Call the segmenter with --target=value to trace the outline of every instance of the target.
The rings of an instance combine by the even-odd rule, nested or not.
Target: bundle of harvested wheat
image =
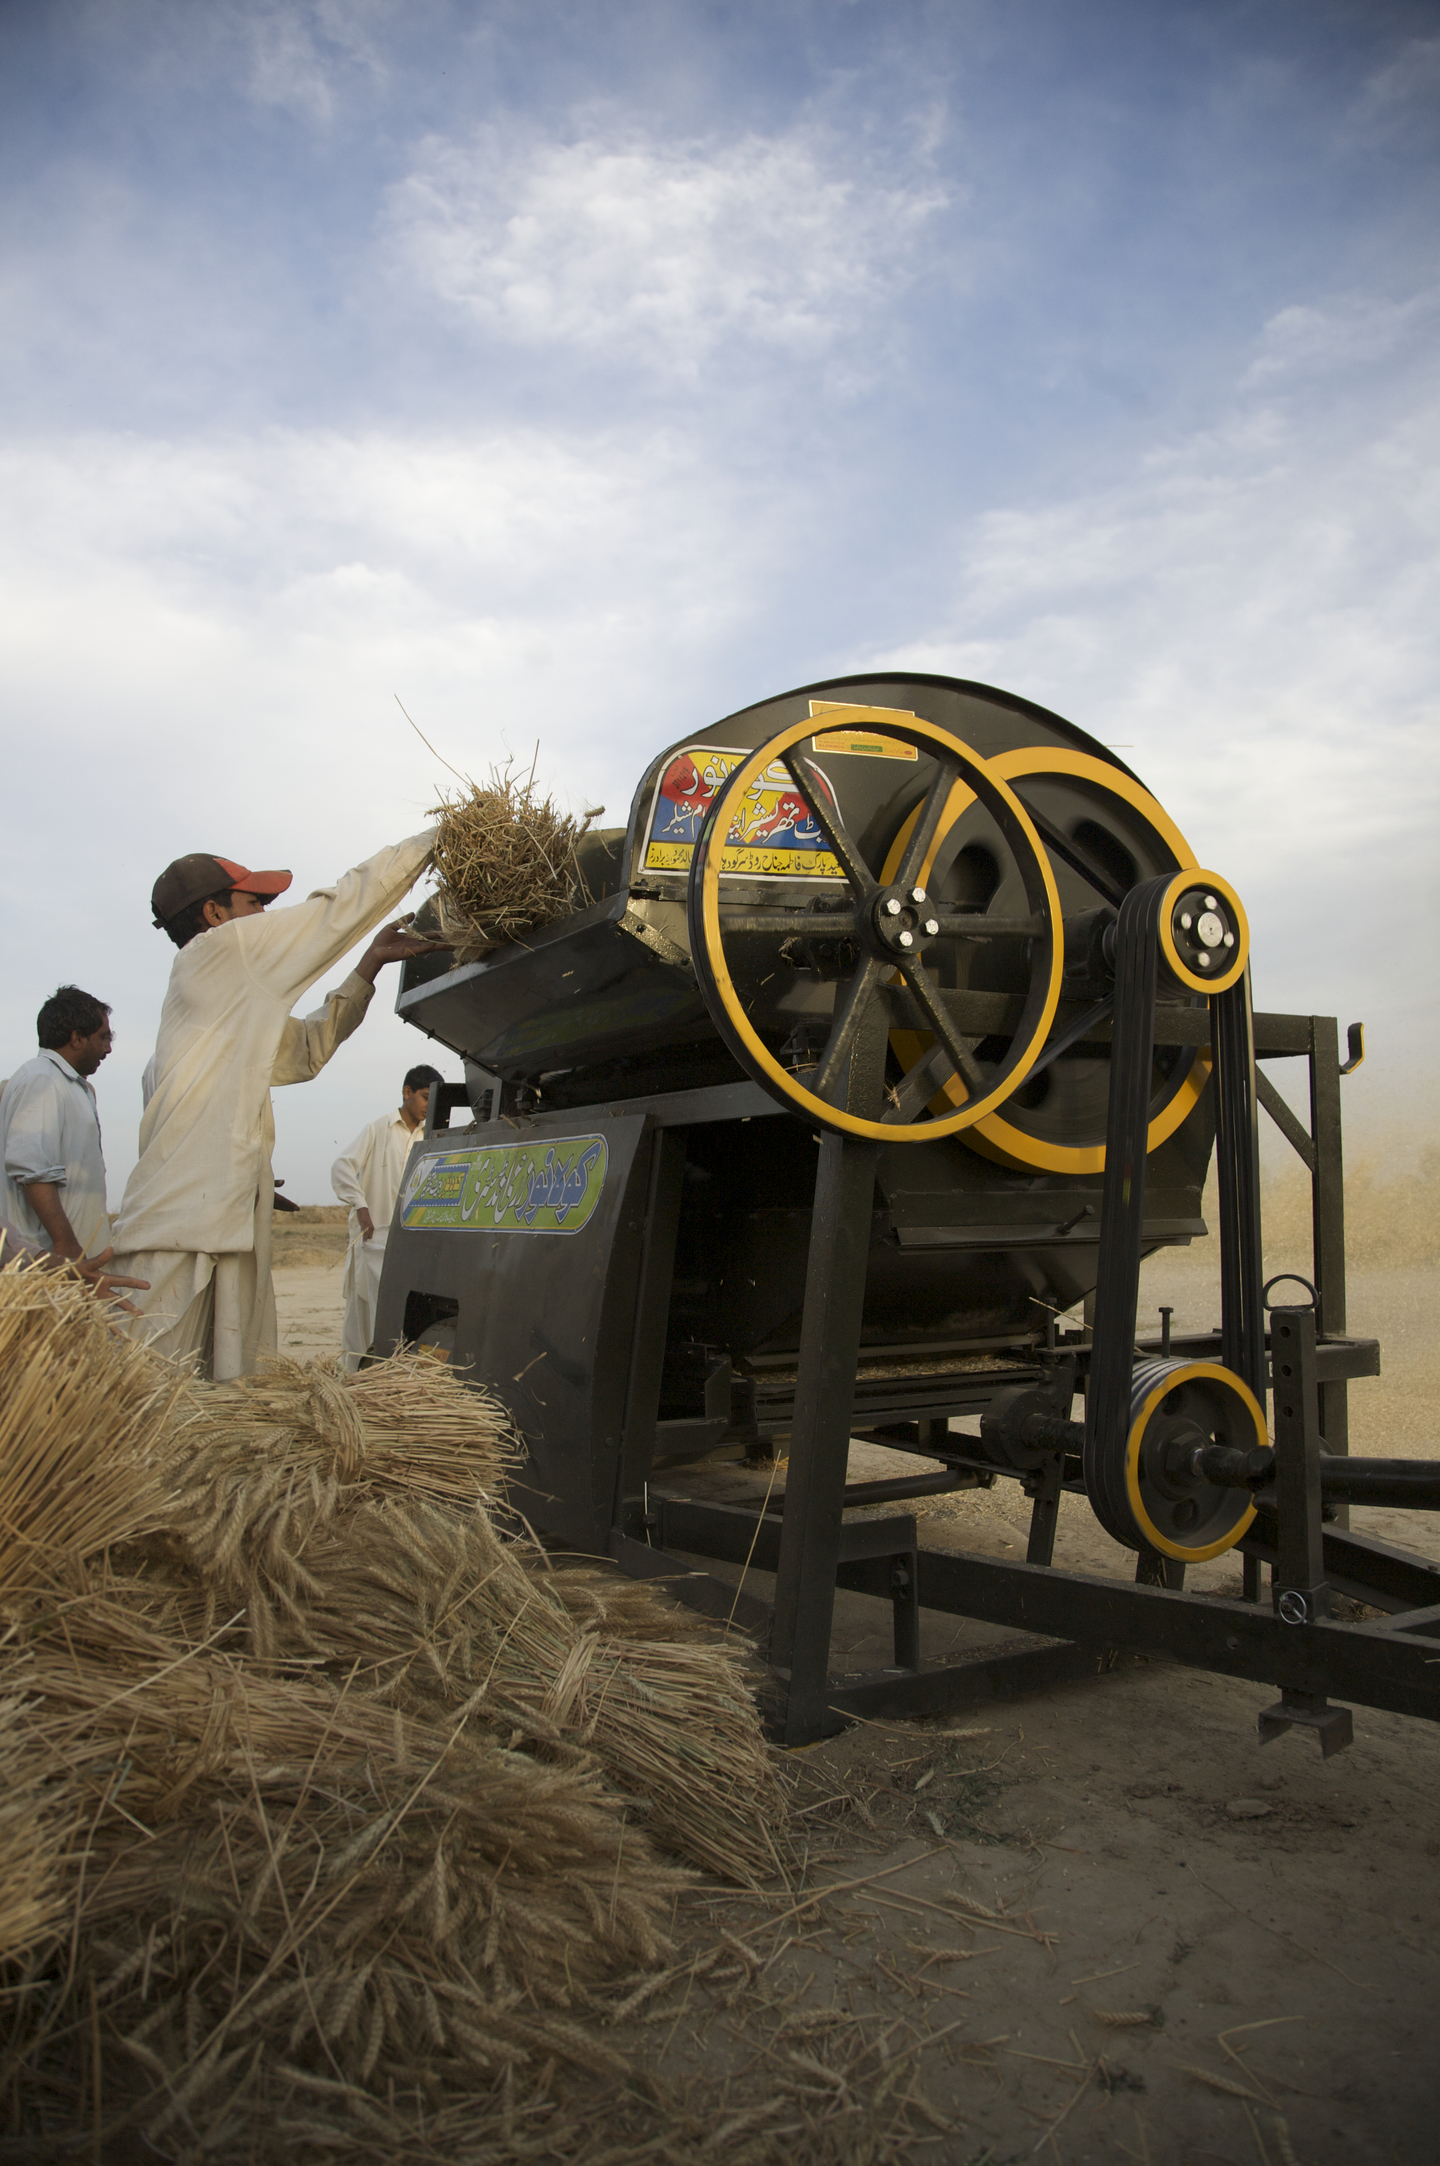
[[[33,1275],[0,1288],[0,1336],[20,1391],[0,1423],[0,1552],[21,1621],[8,1646],[0,1766],[13,1802],[0,1821],[0,1882],[21,1893],[0,1911],[12,2045],[4,2070],[19,2125],[47,2097],[72,2138],[77,2055],[96,2131],[121,2112],[167,2152],[236,2141],[274,2114],[372,2116],[422,2069],[430,2097],[469,2096],[555,2061],[616,2073],[615,2053],[577,2019],[597,2012],[606,1978],[661,1959],[664,1916],[690,1875],[658,1850],[745,1880],[768,1872],[784,1804],[736,1654],[650,1593],[585,1565],[562,1568],[486,1510],[517,1450],[504,1410],[423,1357],[402,1357],[357,1374],[281,1361],[242,1385],[205,1388],[111,1329],[84,1289]]]
[[[314,1533],[363,1499],[387,1496],[442,1501],[465,1512],[498,1495],[521,1450],[509,1416],[493,1394],[466,1385],[443,1365],[411,1351],[349,1376],[338,1362],[299,1363],[276,1355],[258,1376],[220,1387],[192,1386],[171,1416],[166,1501],[155,1522],[179,1543],[211,1603],[203,1629],[213,1628],[215,1606],[246,1607],[256,1650],[270,1656],[281,1649],[268,1624],[274,1602],[290,1607],[319,1589],[302,1556]]]
[[[75,1821],[74,1799],[48,1784],[25,1733],[26,1702],[17,1696],[0,1700],[0,1965],[17,1957],[53,1931],[65,1912],[65,1894],[60,1867],[62,1853]],[[0,1659],[13,1665],[15,1637],[13,1629],[0,1644]]]
[[[0,1566],[0,1609],[68,1576],[76,1561],[153,1524],[160,1504],[163,1442],[188,1382],[185,1374],[118,1332],[104,1308],[76,1279],[18,1263],[0,1270]]]
[[[457,961],[472,961],[496,945],[512,940],[574,908],[582,886],[575,850],[595,813],[579,822],[559,810],[549,796],[538,795],[532,776],[522,784],[507,770],[493,770],[487,783],[468,782],[463,790],[445,795],[432,814],[439,822],[434,861],[439,883],[440,921],[445,938],[455,941]]]
[[[33,2069],[62,2020],[102,2009],[108,2046],[141,2082],[134,2100],[153,2139],[178,2117],[234,2115],[267,2057],[305,2078],[331,2076],[346,2085],[408,2081],[420,2056],[436,2081],[467,2086],[551,2057],[613,2073],[617,2058],[575,2023],[607,1975],[658,1961],[669,1946],[660,1923],[687,1876],[658,1860],[593,1765],[547,1766],[459,1723],[436,1723],[313,1678],[278,1676],[244,1660],[179,1645],[136,1620],[114,1593],[69,1604],[63,1626],[35,1637],[16,1668],[26,1703],[15,1724],[35,1782],[66,1774],[85,1803],[86,1841],[71,1858],[74,2006],[58,2010],[44,1952],[15,1978],[19,2060]]]
[[[731,1879],[755,1882],[777,1865],[772,1832],[785,1818],[778,1774],[761,1734],[740,1651],[682,1625],[683,1643],[672,1636],[673,1609],[647,1591],[618,1583],[614,1599],[627,1628],[615,1634],[593,1581],[581,1615],[564,1598],[570,1573],[551,1574],[542,1553],[527,1541],[499,1538],[487,1515],[416,1495],[363,1493],[328,1483],[287,1481],[284,1458],[258,1463],[230,1486],[218,1511],[198,1427],[189,1430],[189,1482],[167,1512],[168,1584],[179,1597],[178,1574],[189,1572],[192,1628],[210,1633],[241,1613],[245,1643],[267,1660],[317,1659],[387,1702],[489,1727],[545,1755],[599,1762],[614,1786],[636,1803],[651,1833],[675,1854]]]

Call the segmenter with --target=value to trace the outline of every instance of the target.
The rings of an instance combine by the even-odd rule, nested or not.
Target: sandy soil
[[[281,1265],[274,1269],[280,1350],[298,1359],[334,1356],[340,1349],[344,1302],[342,1287],[344,1256],[343,1246],[335,1261]]]
[[[987,2166],[1013,2161],[1350,2162],[1429,2166],[1440,2094],[1432,2024],[1440,1992],[1440,1731],[1358,1708],[1354,1748],[1328,1762],[1297,1732],[1261,1750],[1254,1721],[1272,1690],[1131,1658],[1102,1679],[937,1722],[865,1725],[790,1758],[814,1851],[807,1876],[763,1901],[699,1894],[680,1920],[690,1944],[672,1983],[616,2032],[705,2134],[745,2114],[748,2138],[804,2120],[807,2160],[927,2159]],[[1374,1264],[1352,1274],[1349,1328],[1382,1337],[1384,1375],[1352,1387],[1352,1442],[1359,1451],[1435,1451],[1426,1347],[1440,1268]],[[1016,1484],[922,1506],[921,1542],[1000,1555],[1023,1554],[1028,1506]],[[276,1271],[283,1349],[304,1355],[339,1347],[340,1268],[310,1261]],[[1175,1255],[1147,1268],[1145,1301],[1175,1303],[1177,1329],[1214,1321],[1209,1264]],[[831,1659],[840,1673],[887,1663],[888,1611],[841,1593]],[[1133,1577],[1133,1559],[1103,1537],[1082,1499],[1065,1499],[1056,1562]],[[1355,1513],[1356,1526],[1440,1557],[1440,1515]],[[926,1613],[922,1649],[928,1658],[984,1643],[986,1628]],[[747,1495],[769,1477],[729,1466],[706,1478],[711,1494]],[[855,1445],[853,1479],[896,1470],[896,1454]],[[1238,1594],[1238,1567],[1222,1557],[1191,1582]]]

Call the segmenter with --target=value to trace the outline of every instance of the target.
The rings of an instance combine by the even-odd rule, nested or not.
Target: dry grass
[[[493,946],[517,940],[526,932],[569,912],[585,899],[575,848],[595,814],[578,823],[535,789],[533,775],[522,784],[507,770],[495,769],[486,783],[468,782],[462,790],[446,794],[431,815],[439,820],[434,859],[439,888],[440,924],[445,938],[455,941],[457,962],[473,961]]]
[[[198,1387],[109,1326],[82,1288],[0,1273],[0,1334],[25,1385],[0,1425],[0,1493],[8,1502],[0,1553],[12,1620],[1,1714],[0,1942],[9,2033],[0,2086],[26,2157],[134,2132],[163,2157],[258,2157],[276,2130],[302,2130],[311,2155],[364,2134],[380,2153],[430,2156],[427,2122],[466,2100],[475,2156],[520,2156],[543,2124],[554,2155],[598,2156],[588,2121],[561,2141],[550,2077],[560,2067],[633,2090],[629,2066],[602,2028],[607,2005],[671,1956],[670,1914],[699,1865],[751,1884],[774,1867],[784,1801],[737,1653],[653,1594],[589,1565],[560,1569],[488,1508],[517,1447],[501,1409],[433,1363],[405,1357],[355,1375],[283,1361],[240,1386]],[[65,1514],[44,1507],[44,1474],[61,1483]]]

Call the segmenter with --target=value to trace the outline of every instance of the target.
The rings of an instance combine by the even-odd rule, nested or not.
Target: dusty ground
[[[814,1851],[806,1877],[765,1901],[699,1898],[679,1925],[691,1938],[675,1979],[613,2033],[721,2146],[709,2155],[738,2156],[754,2137],[804,2130],[805,2159],[878,2160],[902,2155],[983,2166],[1026,2160],[1349,2162],[1423,2166],[1440,2154],[1434,2018],[1440,1991],[1440,1732],[1358,1708],[1354,1749],[1325,1764],[1312,1740],[1293,1732],[1261,1751],[1254,1726],[1269,1689],[1130,1659],[1095,1682],[933,1723],[869,1724],[791,1758]],[[1410,1454],[1436,1450],[1426,1346],[1440,1281],[1436,1266],[1372,1265],[1352,1273],[1349,1328],[1382,1337],[1385,1375],[1351,1390],[1353,1448]],[[1022,1555],[1029,1507],[1014,1483],[922,1507],[921,1541],[933,1546]],[[338,1348],[341,1267],[311,1260],[277,1270],[283,1350],[304,1355]],[[1177,1328],[1214,1321],[1209,1264],[1179,1255],[1147,1268],[1145,1302],[1173,1301]],[[889,1659],[881,1606],[841,1594],[831,1656],[838,1672],[881,1666]],[[1132,1577],[1134,1560],[1105,1539],[1080,1499],[1065,1500],[1056,1562]],[[1356,1526],[1440,1556],[1437,1515],[1355,1513]],[[986,1629],[926,1613],[925,1656],[983,1643]],[[1238,1593],[1238,1568],[1222,1558],[1191,1581]],[[891,1471],[896,1455],[856,1446],[854,1475]],[[758,1477],[730,1468],[713,1478],[717,1493],[745,1494]]]

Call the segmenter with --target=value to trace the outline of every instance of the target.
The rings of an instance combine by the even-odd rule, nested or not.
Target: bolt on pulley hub
[[[926,941],[939,935],[940,925],[923,886],[886,886],[876,894],[870,912],[870,927],[878,952],[912,956]]]

